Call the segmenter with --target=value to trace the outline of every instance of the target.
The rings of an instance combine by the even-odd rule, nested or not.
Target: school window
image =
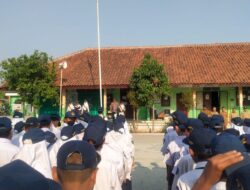
[[[250,87],[243,87],[243,106],[250,106]]]
[[[250,106],[250,87],[244,87],[242,88],[243,96],[243,106]],[[236,90],[236,105],[239,106],[239,91],[237,87]]]
[[[170,96],[162,96],[161,99],[161,106],[164,107],[169,107],[170,105]]]

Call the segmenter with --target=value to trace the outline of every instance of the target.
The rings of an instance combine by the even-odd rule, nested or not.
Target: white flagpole
[[[101,58],[100,43],[100,35],[99,20],[99,0],[96,0],[97,4],[96,3],[97,7],[97,30],[98,46],[98,57],[99,73],[99,82],[100,98],[100,107],[102,107],[103,106],[102,101],[102,77],[101,62]]]

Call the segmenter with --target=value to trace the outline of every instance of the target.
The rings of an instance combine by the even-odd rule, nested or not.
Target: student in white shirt
[[[189,145],[189,148],[190,154],[196,163],[195,169],[188,172],[182,175],[178,180],[177,185],[177,189],[180,190],[191,190],[194,184],[198,178],[199,178],[203,171],[207,163],[207,161],[206,160],[212,156],[211,150],[211,146],[212,140],[216,137],[216,133],[212,130],[203,128],[200,129],[195,129],[191,132],[190,136],[185,139],[184,140],[185,143]],[[214,189],[219,190],[225,190],[227,185],[223,182],[219,182],[214,188]]]
[[[119,170],[120,160],[123,158],[118,154],[116,149],[112,148],[111,147],[111,146],[104,145],[105,143],[105,139],[107,131],[106,124],[106,123],[101,117],[97,117],[89,123],[88,127],[85,131],[84,137],[83,140],[88,142],[90,144],[94,145],[94,146],[101,157],[101,160],[97,167],[98,169],[96,177],[96,181],[95,185],[94,190],[122,190],[120,178],[121,176]]]
[[[18,160],[19,159],[25,162],[32,167],[38,171],[42,174],[47,178],[52,179],[52,174],[51,170],[49,157],[47,148],[49,144],[46,140],[45,137],[45,132],[38,128],[31,128],[24,134],[23,139],[23,146],[20,150],[16,156],[15,154],[14,160]]]
[[[10,163],[14,156],[18,153],[19,149],[18,147],[12,144],[10,140],[12,136],[12,130],[11,121],[9,118],[5,117],[1,117],[0,120],[0,154],[1,152],[0,161],[0,167],[1,167],[9,163]]]

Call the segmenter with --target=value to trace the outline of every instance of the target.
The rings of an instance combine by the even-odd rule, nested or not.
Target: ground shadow
[[[140,164],[142,163],[136,162],[136,166],[132,174],[132,184],[133,190],[166,190],[166,169],[158,166],[159,165],[153,162],[152,162],[149,167],[145,167]]]

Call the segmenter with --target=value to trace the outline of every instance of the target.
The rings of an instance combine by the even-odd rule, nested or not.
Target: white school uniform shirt
[[[198,162],[196,165],[195,169],[186,173],[181,176],[180,177],[177,183],[177,186],[178,190],[191,190],[193,186],[198,179],[201,175],[207,163],[206,161],[202,162]],[[211,189],[212,190],[226,190],[226,182],[218,182],[218,183],[214,185]]]
[[[231,122],[231,127],[229,127],[237,130],[238,130],[240,134],[241,135],[245,134],[245,132],[243,126],[238,126],[232,123]]]
[[[123,154],[124,164],[125,164],[124,167],[123,171],[125,172],[125,178],[129,180],[131,180],[132,167],[133,165],[135,150],[134,145],[132,139],[132,135],[128,133],[126,133],[125,129],[120,129],[119,132],[112,131],[107,134],[106,137],[107,141],[109,139],[112,144],[112,146],[116,146],[119,151]]]
[[[0,154],[1,152],[0,159],[0,167],[1,167],[11,162],[14,156],[18,153],[19,149],[17,146],[13,145],[9,139],[5,138],[0,138]]]
[[[22,147],[23,145],[22,139],[24,134],[25,134],[25,130],[24,130],[19,133],[14,135],[11,140],[13,144],[17,146],[18,147]]]
[[[61,132],[60,127],[55,127],[52,123],[50,130],[51,132],[55,134],[56,138],[59,139],[60,137]]]
[[[183,138],[184,140],[185,136],[179,136],[174,139],[174,140],[170,142],[167,148],[167,153],[165,157],[167,158],[165,163],[168,165],[173,166],[175,165],[175,162],[183,156],[189,154],[188,147],[189,146],[183,143]]]
[[[168,149],[167,148],[170,142],[174,141],[178,136],[176,132],[173,128],[174,127],[169,127],[167,128],[167,132],[164,136],[163,143],[163,145],[161,149],[162,154],[164,155],[168,153]]]
[[[94,188],[94,190],[122,190],[122,189],[117,173],[117,169],[115,166],[115,165],[108,161],[102,159],[100,163],[99,163],[97,167],[98,169],[96,176],[96,182]]]
[[[250,127],[244,126],[243,125],[243,130],[245,134],[250,134]]]
[[[176,162],[172,171],[172,174],[174,174],[174,178],[172,186],[172,189],[170,190],[177,190],[177,182],[180,176],[194,169],[195,169],[196,164],[195,163],[190,155],[191,154],[186,154],[188,155],[185,155],[178,160]]]
[[[62,140],[61,138],[57,139],[57,140],[48,150],[49,157],[50,161],[51,168],[54,167],[58,166],[57,165],[57,154],[61,146],[67,142],[74,140],[79,140],[76,137],[76,136],[73,137],[67,140]]]
[[[26,144],[24,143],[23,147],[20,149],[19,153],[15,156],[13,160],[17,160],[19,159],[25,162],[32,167],[42,174],[47,178],[52,179],[52,174],[51,170],[49,157],[47,148],[47,144],[45,140],[42,141],[34,144]]]

